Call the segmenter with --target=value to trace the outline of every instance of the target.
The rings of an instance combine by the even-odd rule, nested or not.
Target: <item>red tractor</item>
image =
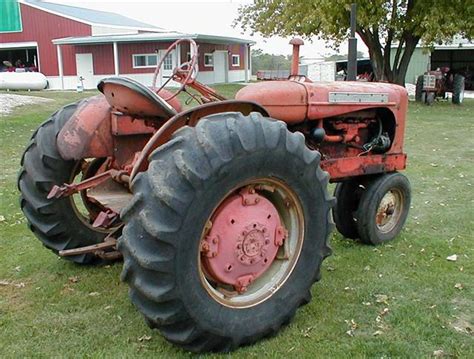
[[[178,44],[190,47],[191,60],[174,69],[172,79],[182,85],[173,93],[153,85],[150,89],[128,78],[114,77],[104,79],[97,85],[102,94],[64,107],[43,123],[33,135],[22,158],[18,183],[21,194],[21,206],[31,229],[48,249],[75,263],[95,263],[124,257],[122,279],[130,286],[130,298],[151,328],[158,328],[166,340],[192,351],[228,351],[275,333],[293,318],[298,307],[311,301],[311,285],[320,278],[321,263],[331,252],[328,242],[334,221],[343,236],[371,244],[385,243],[398,235],[404,225],[410,205],[410,184],[399,171],[405,169],[406,159],[403,147],[408,92],[402,87],[384,83],[335,82],[313,83],[297,73],[300,41],[293,41],[293,63],[289,80],[248,85],[238,92],[235,100],[228,100],[196,80],[197,47],[193,40],[176,41],[168,50],[168,54]],[[184,91],[200,104],[189,110],[182,110],[176,94]],[[336,182],[335,198],[328,194],[328,182]],[[161,62],[155,72],[154,85],[160,68]]]
[[[431,105],[433,104],[436,98],[448,99],[448,92],[452,92],[452,104],[462,104],[464,99],[465,85],[465,78],[462,74],[451,71],[449,67],[443,67],[433,71],[429,71],[417,78],[415,97],[417,101]]]

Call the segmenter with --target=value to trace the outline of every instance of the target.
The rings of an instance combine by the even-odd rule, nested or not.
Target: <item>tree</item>
[[[291,62],[291,55],[289,59],[283,55],[277,55],[265,53],[260,49],[252,49],[251,53],[252,69],[252,74],[256,74],[259,70],[278,70],[289,69]]]
[[[348,56],[347,52],[346,54],[340,55],[342,54],[335,54],[327,56],[323,59],[326,61],[334,61],[343,60],[347,60]],[[357,51],[357,59],[364,58],[364,53],[360,51]]]
[[[456,33],[468,38],[474,37],[474,6],[473,1],[457,0],[306,0],[254,0],[253,4],[241,6],[235,24],[240,24],[243,29],[250,29],[267,37],[276,35],[287,36],[299,35],[308,38],[315,36],[328,41],[332,41],[337,48],[349,35],[350,19],[349,15],[350,3],[357,2],[358,6],[356,31],[368,48],[370,57],[376,80],[403,84],[410,60],[417,45],[421,42],[425,45],[430,46],[438,42],[451,40]],[[393,61],[390,60],[394,50]]]

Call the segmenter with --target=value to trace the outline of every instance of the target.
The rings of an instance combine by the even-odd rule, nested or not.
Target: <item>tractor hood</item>
[[[254,101],[266,109],[271,117],[290,123],[298,123],[307,119],[314,120],[336,116],[369,108],[384,107],[391,107],[393,111],[407,105],[408,97],[406,89],[398,85],[383,83],[353,82],[301,82],[290,80],[286,81],[279,81],[265,82],[249,85],[241,89],[236,95],[236,100]]]

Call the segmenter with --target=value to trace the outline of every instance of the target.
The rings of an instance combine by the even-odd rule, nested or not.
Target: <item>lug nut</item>
[[[201,245],[201,251],[204,252],[208,252],[209,250],[209,244],[206,242],[202,242]]]

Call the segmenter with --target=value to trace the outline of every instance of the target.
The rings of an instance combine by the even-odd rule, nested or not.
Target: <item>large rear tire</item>
[[[452,103],[455,104],[462,104],[462,103],[464,99],[465,83],[465,77],[459,74],[454,75],[453,86],[453,92]]]
[[[417,78],[415,90],[415,100],[418,102],[424,102],[422,98],[423,88],[423,80],[424,76],[422,75],[421,75],[417,77]]]
[[[67,161],[61,158],[56,145],[56,137],[64,125],[70,118],[77,108],[79,103],[74,103],[64,107],[54,114],[35,131],[21,159],[21,167],[18,178],[18,187],[21,193],[20,200],[21,209],[28,221],[29,227],[39,240],[56,254],[61,250],[81,247],[101,242],[108,232],[105,230],[95,229],[84,220],[76,207],[72,196],[59,199],[47,199],[47,195],[53,186],[71,182],[71,178],[78,167],[78,161]],[[96,257],[89,254],[63,257],[71,261],[82,264],[97,261]]]
[[[327,193],[328,175],[319,168],[320,154],[306,147],[302,134],[289,132],[283,122],[267,119],[256,113],[246,117],[239,113],[224,113],[210,116],[200,121],[195,128],[185,127],[176,132],[170,141],[157,149],[151,156],[148,170],[137,175],[132,184],[133,200],[121,213],[126,225],[118,246],[124,257],[122,278],[130,287],[131,300],[152,328],[158,328],[167,340],[193,352],[212,351],[228,351],[274,334],[295,315],[297,308],[311,299],[311,285],[320,278],[320,267],[323,259],[331,253],[327,242],[332,227],[330,211],[334,201]],[[300,249],[293,252],[290,245],[289,255],[294,261],[281,278],[273,284],[273,276],[269,280],[270,285],[262,297],[249,298],[246,293],[220,298],[202,270],[202,238],[213,214],[230,193],[243,184],[257,182],[263,178],[280,185],[293,195],[285,205],[277,209],[285,222],[285,207],[300,207],[303,220],[298,227],[301,231]],[[219,251],[223,250],[232,238],[219,238]],[[248,293],[261,288],[258,279],[248,286]],[[282,257],[271,262],[270,271],[272,266],[286,260]],[[228,218],[228,223],[240,222],[241,217]]]

